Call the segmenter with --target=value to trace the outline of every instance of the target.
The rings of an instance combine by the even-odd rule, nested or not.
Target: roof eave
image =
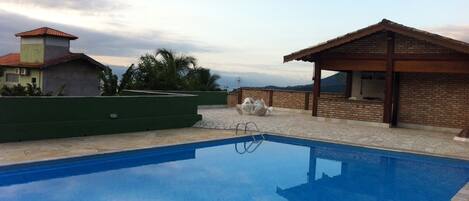
[[[356,31],[325,42],[321,44],[294,52],[288,55],[284,56],[284,63],[289,62],[294,60],[305,61],[312,61],[304,58],[310,55],[319,53],[328,49],[336,47],[341,45],[367,36],[380,31],[390,31],[404,35],[409,36],[432,43],[451,49],[464,53],[469,54],[469,44],[462,41],[455,40],[450,38],[424,31],[398,24],[388,20],[383,19],[380,23],[366,27],[362,29]]]

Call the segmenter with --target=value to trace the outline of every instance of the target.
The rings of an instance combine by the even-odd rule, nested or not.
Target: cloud
[[[167,48],[179,52],[211,52],[218,49],[189,40],[178,40],[168,39],[164,37],[167,33],[152,31],[136,35],[128,35],[124,32],[120,33],[106,33],[78,27],[37,20],[20,15],[7,12],[0,10],[0,43],[1,47],[0,52],[1,55],[11,52],[18,51],[19,47],[19,43],[18,39],[14,37],[14,34],[20,32],[40,27],[46,26],[61,30],[65,32],[77,35],[79,39],[71,43],[72,51],[78,52],[82,52],[93,55],[125,57],[137,57],[142,54],[152,51],[158,48]]]
[[[429,30],[432,32],[458,40],[464,41],[465,42],[469,42],[469,26],[447,25],[449,26],[445,26],[430,28]]]
[[[109,11],[117,9],[123,9],[127,5],[120,3],[116,3],[115,1],[107,0],[59,0],[61,1],[53,0],[3,0],[4,2],[9,3],[25,6],[31,6],[44,8],[51,9],[67,9],[85,12],[105,11]]]

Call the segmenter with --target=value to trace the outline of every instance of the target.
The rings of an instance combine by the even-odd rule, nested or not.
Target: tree
[[[123,75],[119,83],[117,81],[117,76],[113,75],[111,70],[109,69],[104,70],[100,77],[102,84],[103,95],[114,95],[120,93],[125,89],[148,90],[218,90],[218,85],[216,82],[220,77],[217,75],[211,75],[210,70],[201,67],[197,67],[197,62],[196,58],[182,54],[178,54],[166,49],[159,49],[153,54],[146,54],[140,57],[137,65],[132,64]]]
[[[118,76],[112,73],[112,69],[108,67],[107,67],[102,71],[101,71],[99,75],[101,82],[100,89],[101,87],[102,94],[100,95],[107,96],[112,96],[117,94],[118,84]]]
[[[189,90],[196,90],[207,91],[220,90],[217,81],[220,77],[219,75],[210,73],[210,69],[202,68],[203,67],[198,67],[191,70],[188,75],[188,85],[187,85]]]
[[[132,66],[129,66],[125,73],[123,74],[118,86],[118,93],[122,92],[122,90],[126,89],[130,89],[134,87],[135,83],[134,76],[134,64],[130,65]]]

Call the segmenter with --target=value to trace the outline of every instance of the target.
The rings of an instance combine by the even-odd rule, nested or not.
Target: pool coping
[[[461,188],[458,192],[451,200],[452,201],[469,201],[469,181],[465,186]]]
[[[0,167],[15,165],[29,164],[29,163],[50,161],[73,158],[80,157],[116,153],[128,151],[135,151],[145,149],[164,147],[169,146],[182,145],[186,144],[207,142],[217,140],[232,139],[251,135],[249,134],[239,134],[237,135],[226,136],[220,137],[216,137],[208,139],[200,139],[192,140],[184,142],[168,143],[156,145],[145,146],[133,148],[126,148],[115,150],[104,151],[97,153],[87,153],[78,155],[66,156],[51,157],[40,159],[26,160],[19,162],[1,163]],[[282,137],[285,137],[303,140],[307,140],[341,145],[345,145],[365,148],[402,153],[414,154],[426,156],[430,156],[451,159],[462,160],[469,161],[469,156],[465,157],[432,153],[428,152],[418,151],[407,149],[400,149],[385,147],[375,146],[363,144],[355,143],[351,143],[338,140],[331,140],[297,135],[285,134],[270,132],[260,132],[267,135]],[[213,130],[233,130],[231,129],[210,129]]]

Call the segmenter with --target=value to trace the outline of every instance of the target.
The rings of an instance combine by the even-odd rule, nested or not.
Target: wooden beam
[[[386,69],[385,80],[386,78],[385,87],[385,95],[384,106],[383,119],[383,123],[391,123],[392,105],[393,88],[393,84],[394,78],[393,79],[394,71],[394,59],[393,61],[394,52],[395,36],[393,32],[387,32],[387,50]]]
[[[469,61],[469,54],[452,53],[448,54],[449,53],[438,53],[420,54],[398,53],[394,53],[394,60],[414,60],[445,61]],[[386,60],[387,58],[386,54],[376,53],[326,53],[320,55],[321,59],[326,60]]]
[[[346,74],[346,80],[345,97],[347,98],[351,97],[352,91],[353,74],[353,71],[347,71]]]
[[[269,90],[269,100],[268,104],[269,106],[273,106],[273,90]]]
[[[469,61],[423,61],[410,60],[406,61],[395,61],[395,72],[414,72],[435,73],[469,73]]]
[[[321,71],[322,63],[323,62],[319,61],[315,63],[314,76],[313,98],[312,109],[312,116],[317,116],[318,106],[318,102],[320,95],[320,91],[321,75]]]
[[[345,71],[379,71],[384,72],[386,69],[386,61],[384,60],[330,60],[324,59],[326,60],[321,60],[321,68],[324,70]]]
[[[242,88],[239,88],[238,95],[238,104],[242,104],[243,90]]]
[[[309,92],[305,92],[305,98],[304,102],[305,102],[304,106],[304,110],[309,110],[309,102],[311,93]]]

